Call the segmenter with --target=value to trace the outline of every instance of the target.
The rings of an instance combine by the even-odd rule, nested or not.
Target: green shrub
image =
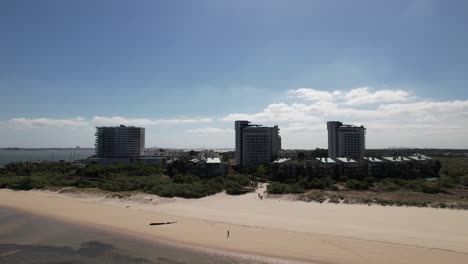
[[[375,178],[373,177],[365,177],[364,180],[366,183],[371,184],[375,182]]]
[[[20,190],[28,190],[33,189],[33,181],[30,176],[25,176],[27,177],[21,177],[16,181],[12,182],[12,185],[9,186],[10,188]]]
[[[304,188],[308,188],[308,182],[307,178],[303,177],[302,177],[298,180],[297,184],[304,189]]]
[[[464,176],[461,180],[461,184],[466,187],[468,187],[468,175]]]
[[[395,182],[390,179],[385,179],[376,183],[376,185],[383,189],[390,190],[399,190],[400,188]]]
[[[287,193],[291,193],[296,194],[304,193],[304,189],[298,185],[296,184],[292,184],[294,185],[289,185],[287,189],[286,190]]]
[[[77,170],[76,175],[80,177],[68,176],[73,168],[66,164],[20,164],[9,164],[0,176],[0,188],[7,188],[27,190],[35,188],[45,188],[51,186],[63,187],[68,186],[74,186],[80,188],[98,188],[111,191],[127,191],[140,190],[144,192],[151,193],[166,197],[173,197],[198,198],[217,193],[225,189],[229,189],[228,193],[237,194],[244,190],[244,186],[251,184],[249,178],[244,175],[233,175],[227,178],[217,177],[210,179],[202,179],[189,173],[183,174],[176,174],[172,178],[162,174],[162,170],[159,166],[136,163],[129,164],[97,165],[94,164]],[[183,162],[178,166],[182,168],[185,166],[190,170]]]
[[[250,181],[248,177],[244,175],[240,174],[241,175],[229,175],[227,178],[228,180],[236,182],[243,186],[246,186],[250,184]]]
[[[422,184],[421,187],[421,191],[425,193],[434,194],[438,193],[443,192],[438,186],[426,184]]]
[[[445,188],[454,188],[456,184],[456,180],[454,178],[446,177],[448,176],[443,176],[439,178],[437,182],[440,187]]]
[[[368,183],[364,181],[352,180],[348,180],[346,184],[346,185],[348,189],[357,190],[364,190],[368,189]]]
[[[267,187],[267,192],[271,194],[281,194],[285,193],[288,188],[288,185],[286,184],[274,182],[274,183],[269,184]]]
[[[220,182],[220,181],[216,179],[218,178],[214,178],[209,180],[205,182],[207,190],[210,194],[214,194],[222,191],[224,187],[224,186],[223,182]]]
[[[338,179],[338,181],[342,182],[346,182],[350,179],[346,176],[340,176]]]
[[[308,189],[325,189],[330,187],[333,185],[333,181],[331,179],[327,178],[320,179],[314,178],[308,184]]]
[[[200,179],[199,177],[187,174],[186,175],[180,174],[176,174],[172,179],[173,182],[176,183],[193,183],[199,181]]]
[[[421,187],[424,183],[422,181],[414,180],[403,180],[402,183],[403,183],[402,186],[403,188],[413,190],[417,190],[421,189]]]
[[[239,195],[243,193],[244,192],[243,188],[239,183],[235,182],[233,182],[227,187],[226,192],[227,194],[234,195]]]

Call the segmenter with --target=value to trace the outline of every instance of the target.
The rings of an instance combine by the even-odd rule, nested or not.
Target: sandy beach
[[[320,203],[310,203],[285,199],[267,198],[260,200],[255,193],[238,196],[220,194],[200,199],[161,198],[153,195],[141,194],[134,194],[130,196],[112,197],[104,193],[83,193],[79,192],[61,193],[46,191],[22,191],[0,190],[0,207],[10,208],[67,222],[123,232],[144,239],[175,242],[200,248],[219,250],[314,263],[468,263],[468,211],[446,209],[393,207]],[[149,226],[150,222],[167,222],[169,221],[178,223],[161,226]],[[228,229],[231,237],[226,238]]]

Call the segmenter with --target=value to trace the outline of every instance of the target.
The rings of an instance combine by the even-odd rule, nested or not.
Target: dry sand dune
[[[64,193],[31,191],[27,192],[17,192],[6,190],[0,190],[0,206],[13,208],[44,216],[52,217],[71,222],[96,226],[124,232],[147,239],[167,240],[200,247],[320,263],[468,263],[468,211],[427,208],[386,207],[378,206],[309,203],[282,199],[258,199],[257,194],[253,193],[240,196],[231,196],[220,194],[200,199],[168,199],[146,194],[130,194],[112,198],[105,194],[97,193],[87,194],[72,192]],[[150,227],[149,222],[177,221],[173,225]],[[226,238],[226,231],[230,230],[230,237]]]

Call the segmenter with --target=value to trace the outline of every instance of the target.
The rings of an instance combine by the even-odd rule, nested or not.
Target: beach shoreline
[[[164,245],[168,247],[181,249],[209,255],[222,256],[258,262],[259,263],[277,263],[300,264],[311,263],[310,260],[302,259],[291,257],[274,256],[261,253],[253,253],[249,251],[237,250],[227,250],[216,245],[212,245],[208,246],[200,244],[194,243],[189,244],[185,242],[170,238],[164,237],[159,237],[156,235],[150,235],[142,233],[134,233],[133,231],[110,227],[102,224],[88,223],[67,219],[65,218],[39,214],[35,211],[33,212],[16,207],[1,204],[0,207],[26,215],[30,215],[44,219],[48,219],[70,225],[101,233],[107,233],[116,235],[119,237],[125,237],[139,240],[144,243],[151,244],[155,243]],[[315,263],[326,263],[324,262],[312,262]]]
[[[260,264],[281,263],[278,259],[274,259],[204,248],[198,248],[194,246],[148,238],[121,230],[69,222],[49,217],[40,216],[15,209],[0,207],[0,259],[6,263],[23,263],[24,258],[30,259],[34,256],[35,262],[42,263],[56,262],[65,263],[108,263],[109,259],[113,263],[155,263],[162,264],[185,263],[204,264],[209,263],[224,264],[232,264],[236,263],[251,264],[256,263]]]
[[[32,214],[112,232],[117,232],[151,241],[163,242],[188,248],[224,254],[232,254],[273,260],[316,263],[361,263],[365,261],[385,263],[405,263],[409,258],[415,262],[436,263],[443,261],[454,263],[466,263],[468,259],[468,213],[464,211],[448,210],[428,208],[383,208],[357,205],[319,205],[302,202],[273,199],[256,200],[254,193],[241,196],[231,196],[220,194],[200,199],[169,199],[143,194],[134,194],[135,200],[85,194],[73,195],[47,191],[22,191],[0,190],[0,206]],[[172,225],[153,227],[149,226],[149,222],[178,222]],[[383,211],[400,218],[394,223],[388,219],[378,220],[387,216],[381,215]],[[433,217],[433,223],[417,225],[418,221],[428,217]],[[401,217],[397,214],[406,215],[407,221],[400,226]],[[362,228],[351,225],[363,220]],[[226,230],[230,230],[231,237],[226,238]],[[421,219],[414,219],[414,215],[421,215]],[[445,227],[437,226],[441,223],[446,223]]]

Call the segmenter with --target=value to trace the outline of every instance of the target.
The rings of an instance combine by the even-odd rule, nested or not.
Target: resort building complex
[[[145,143],[145,128],[121,125],[116,127],[97,127],[95,147],[97,158],[124,159],[132,158],[143,154]]]
[[[366,130],[364,126],[360,126],[346,125],[341,122],[337,121],[327,121],[328,137],[328,157],[333,158],[342,157],[358,159],[363,157],[365,153],[365,138]]]
[[[281,148],[281,138],[279,135],[279,130],[278,126],[271,127],[267,127],[259,125],[254,125],[247,121],[235,121],[235,162],[237,166],[241,166],[245,165],[254,164],[270,163],[275,159],[278,152]]]
[[[388,178],[398,178],[413,179],[436,175],[437,165],[431,158],[420,154],[415,154],[407,156],[395,155],[381,155],[365,156],[365,128],[361,126],[344,125],[340,122],[336,121],[327,122],[329,151],[316,149],[307,155],[308,150],[281,150],[281,139],[278,126],[269,127],[260,125],[252,124],[248,121],[235,121],[235,152],[219,153],[211,150],[191,151],[172,149],[161,149],[155,148],[144,151],[145,139],[145,129],[138,127],[128,127],[123,125],[116,127],[97,127],[96,136],[96,157],[89,160],[101,164],[140,162],[148,164],[156,164],[164,166],[165,172],[171,177],[180,173],[188,173],[203,178],[209,178],[219,176],[228,175],[232,164],[240,171],[247,171],[256,167],[249,165],[271,164],[271,174],[279,177],[294,178],[299,175],[320,178],[329,178],[335,180],[342,178],[363,180],[366,176],[377,179]]]

